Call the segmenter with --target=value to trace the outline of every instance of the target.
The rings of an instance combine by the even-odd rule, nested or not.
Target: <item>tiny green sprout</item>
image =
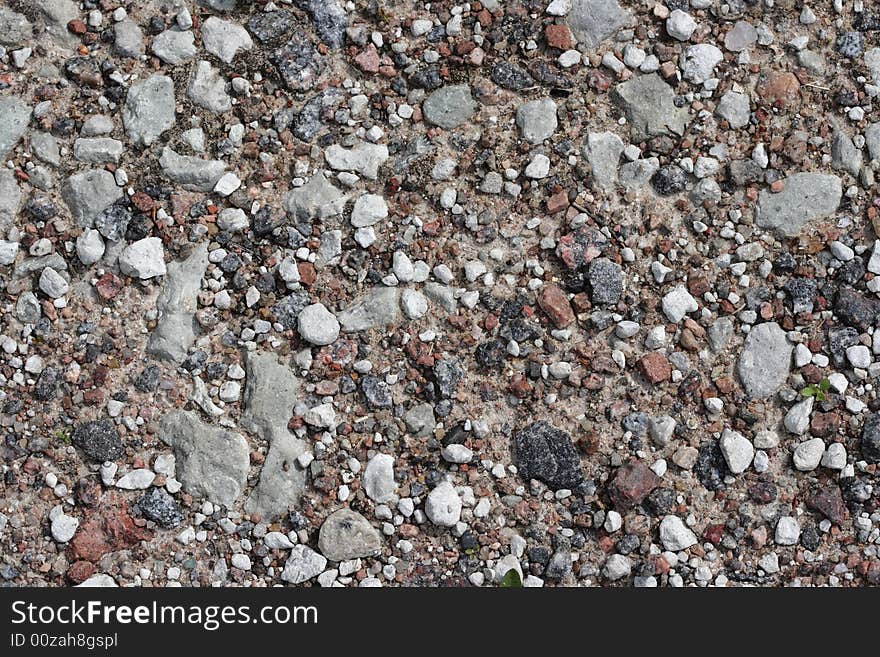
[[[826,377],[817,384],[807,386],[801,390],[801,395],[805,397],[812,397],[819,402],[824,401],[827,397],[826,393],[830,388],[830,382]]]
[[[521,578],[518,572],[514,569],[509,569],[501,579],[500,586],[504,588],[522,588],[522,583]]]

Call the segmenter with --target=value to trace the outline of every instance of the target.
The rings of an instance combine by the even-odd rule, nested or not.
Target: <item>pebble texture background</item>
[[[880,9],[865,0],[476,0],[470,3],[355,0],[8,0],[0,3],[0,575],[6,585],[187,586],[864,586],[880,584],[880,216],[876,171],[880,165]]]

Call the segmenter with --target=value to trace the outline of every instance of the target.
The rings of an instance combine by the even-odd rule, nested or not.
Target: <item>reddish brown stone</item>
[[[116,493],[106,493],[102,499],[100,506],[89,513],[70,543],[71,554],[74,559],[97,562],[106,554],[136,546],[140,541],[151,539],[151,532],[135,526],[134,519],[129,515],[126,500]]]
[[[316,276],[316,271],[314,265],[308,262],[300,262],[297,266],[299,271],[301,283],[305,285],[311,285],[315,282]]]
[[[69,581],[74,584],[79,584],[83,582],[93,575],[95,571],[95,565],[87,561],[77,561],[68,568],[66,575]]]
[[[368,73],[378,73],[379,69],[379,59],[378,54],[374,45],[370,44],[369,46],[356,56],[354,61],[361,70]]]
[[[564,50],[568,50],[572,48],[572,35],[568,26],[563,24],[552,24],[545,27],[545,38],[548,46]]]
[[[641,373],[647,380],[653,384],[657,384],[667,380],[671,377],[672,369],[666,357],[662,354],[658,352],[650,352],[642,357],[638,362],[638,368]]]
[[[723,535],[724,525],[722,524],[710,524],[705,529],[703,535],[704,540],[716,545],[720,542]]]
[[[122,280],[110,272],[106,272],[95,284],[95,288],[98,293],[103,299],[108,300],[116,296],[121,290],[123,286]]]
[[[564,190],[560,190],[549,197],[546,202],[547,210],[548,214],[554,214],[562,211],[568,208],[569,204],[567,192]]]
[[[575,317],[567,297],[563,290],[554,284],[549,284],[544,286],[538,296],[538,304],[545,313],[549,316],[551,320],[557,328],[561,329],[569,325],[574,322]]]
[[[847,516],[847,509],[840,488],[836,484],[830,483],[816,489],[806,501],[808,508],[817,511],[823,515],[834,524],[840,525]]]
[[[131,197],[132,204],[142,212],[150,212],[154,207],[154,202],[152,198],[144,192],[139,191],[134,193]]]
[[[83,21],[78,19],[75,19],[68,22],[67,26],[68,30],[74,34],[81,35],[85,34],[87,31],[87,27]]]
[[[800,83],[794,74],[787,72],[777,72],[760,79],[756,87],[757,97],[761,102],[779,107],[785,107],[800,99]]]
[[[646,465],[642,461],[632,460],[618,469],[613,480],[607,489],[608,494],[616,508],[624,510],[641,503],[650,492],[660,484],[660,478]]]

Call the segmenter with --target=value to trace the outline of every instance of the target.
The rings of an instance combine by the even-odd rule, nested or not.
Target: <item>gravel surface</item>
[[[880,586],[880,197],[875,179],[880,163],[880,8],[863,0],[803,4],[792,0],[572,0],[443,2],[306,0],[8,0],[0,6],[0,579],[3,585],[204,586]]]

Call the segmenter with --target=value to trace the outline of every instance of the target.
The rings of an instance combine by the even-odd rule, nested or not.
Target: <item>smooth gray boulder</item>
[[[687,108],[675,106],[675,92],[658,74],[653,73],[634,77],[616,86],[612,93],[612,100],[621,107],[630,125],[632,141],[638,143],[656,136],[680,136],[684,134],[689,117]]]
[[[397,287],[376,287],[352,303],[347,309],[337,313],[337,318],[343,332],[358,332],[386,326],[397,323],[401,318],[400,305],[401,290]]]
[[[202,422],[194,412],[175,410],[166,414],[160,421],[159,437],[174,450],[176,462],[176,477],[190,495],[229,507],[233,505],[245,487],[250,463],[248,443],[241,435],[220,427],[211,426]]]
[[[741,382],[748,396],[755,399],[767,398],[776,393],[786,382],[790,371],[793,346],[788,342],[785,331],[775,322],[766,322],[752,327],[747,336],[737,366],[737,371]]]
[[[829,216],[837,210],[842,197],[842,186],[840,178],[834,175],[817,173],[798,173],[784,179],[782,192],[774,193],[767,189],[762,190],[759,195],[756,222],[760,227],[774,230],[786,237],[795,237],[808,222]]]
[[[340,562],[358,558],[377,556],[381,551],[383,543],[381,535],[369,522],[363,515],[343,507],[326,518],[319,531],[318,546],[321,553],[331,561]]]
[[[128,136],[136,145],[149,146],[164,132],[175,125],[175,104],[174,85],[171,78],[163,75],[154,75],[144,81],[131,84],[122,111],[123,123]]]
[[[225,172],[226,166],[224,162],[217,160],[204,160],[197,157],[180,155],[167,146],[163,148],[159,163],[165,176],[174,182],[179,184],[188,191],[210,192]]]
[[[7,97],[0,97],[0,158],[5,158],[26,132],[32,111],[31,107],[17,97],[11,96]]]
[[[63,184],[61,188],[61,194],[78,226],[82,228],[91,228],[95,219],[100,213],[111,205],[123,195],[123,190],[117,186],[113,174],[104,169],[90,169],[70,176]]]
[[[269,443],[269,450],[256,487],[244,506],[249,513],[258,513],[265,518],[275,518],[285,513],[298,502],[306,483],[306,473],[295,461],[306,449],[305,443],[290,432],[287,426],[300,395],[300,382],[292,370],[280,361],[275,353],[254,351],[246,353],[246,387],[244,395],[244,413],[241,419],[241,426],[256,434]]]
[[[434,91],[423,101],[422,108],[424,116],[428,122],[448,130],[458,127],[468,121],[477,112],[477,104],[472,97],[470,87],[466,84],[444,86]]]
[[[159,358],[177,363],[184,360],[196,337],[196,329],[194,315],[198,307],[197,296],[208,265],[207,243],[203,242],[197,246],[185,260],[168,263],[163,288],[157,300],[158,319],[147,346],[147,352]]]
[[[566,16],[566,21],[576,40],[591,50],[595,49],[605,40],[611,37],[620,29],[629,23],[631,18],[630,13],[622,8],[616,0],[573,0],[571,9]]]

